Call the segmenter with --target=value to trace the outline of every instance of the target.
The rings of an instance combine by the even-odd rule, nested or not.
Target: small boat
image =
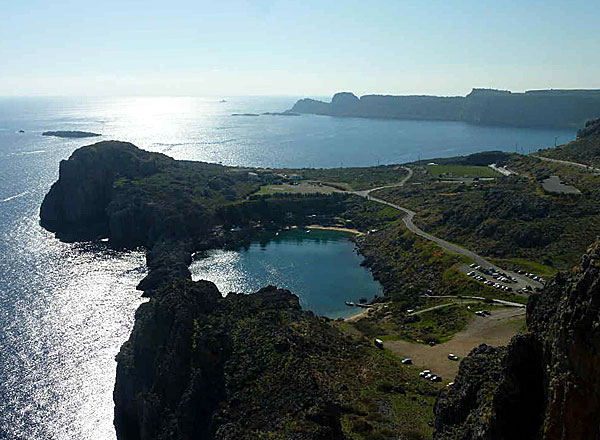
[[[355,303],[350,301],[345,301],[345,305],[353,307],[354,305],[355,307]]]
[[[228,102],[224,99],[223,99],[218,102],[222,103],[224,103]]]

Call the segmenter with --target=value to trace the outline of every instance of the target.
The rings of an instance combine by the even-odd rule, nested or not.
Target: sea
[[[115,377],[115,356],[132,329],[135,310],[143,301],[135,287],[146,274],[144,250],[115,251],[100,243],[63,244],[39,226],[39,205],[57,176],[59,163],[79,147],[101,140],[121,140],[180,159],[259,167],[327,167],[370,166],[465,154],[493,149],[526,153],[574,139],[576,131],[476,126],[458,122],[381,120],[307,115],[295,116],[259,115],[265,112],[280,112],[290,108],[298,97],[219,97],[200,98],[172,97],[70,98],[0,98],[0,439],[56,440],[114,440],[112,391]],[[224,293],[230,291],[250,292],[265,284],[276,284],[297,292],[305,309],[332,317],[344,317],[350,312],[342,302],[380,293],[382,288],[372,279],[347,236],[324,231],[297,231],[258,242],[238,251],[212,251],[195,259],[191,268],[195,279],[212,279]],[[77,130],[101,133],[102,137],[91,139],[70,139],[42,136],[46,130]],[[260,116],[231,116],[235,113],[252,113]]]

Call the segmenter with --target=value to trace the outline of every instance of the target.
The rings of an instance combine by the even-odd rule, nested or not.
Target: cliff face
[[[597,242],[589,249],[577,271],[571,275],[560,274],[551,281],[541,294],[532,296],[527,309],[528,333],[514,338],[506,349],[498,349],[482,346],[474,350],[462,363],[454,386],[441,393],[435,407],[435,439],[512,439],[519,438],[553,440],[582,439],[599,439],[600,434],[600,249]]]
[[[120,177],[135,179],[147,176],[158,172],[161,162],[171,160],[165,156],[152,154],[138,149],[134,145],[123,142],[108,141],[98,143],[93,146],[76,150],[69,159],[61,161],[58,181],[54,183],[42,204],[40,213],[41,225],[46,229],[68,238],[74,239],[91,238],[108,233],[109,219],[107,208],[114,195],[114,182]]]
[[[298,298],[287,291],[269,287],[251,295],[229,294],[225,299],[211,282],[178,281],[160,291],[137,311],[134,330],[117,357],[117,378],[114,392],[115,410],[115,426],[118,438],[123,440],[170,439],[231,439],[262,438],[270,432],[279,436],[266,438],[341,439],[340,409],[327,378],[334,373],[327,365],[327,358],[347,359],[351,353],[350,346],[319,318],[300,309]]]
[[[579,127],[588,119],[600,116],[600,91],[562,90],[530,91],[523,93],[513,93],[506,91],[475,89],[465,97],[403,96],[366,95],[359,98],[348,92],[335,94],[330,103],[307,99],[298,101],[290,111],[296,112],[336,116],[351,116],[355,117],[461,121],[485,125],[500,125],[524,127]]]

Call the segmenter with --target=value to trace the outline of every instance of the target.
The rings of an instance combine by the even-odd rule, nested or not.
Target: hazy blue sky
[[[0,0],[0,95],[243,95],[250,94],[319,96],[342,90],[366,93],[463,95],[473,87],[490,87],[517,90],[536,88],[600,88],[600,11],[594,1],[502,0],[329,1],[325,0],[277,1],[262,0],[162,1],[80,1]]]

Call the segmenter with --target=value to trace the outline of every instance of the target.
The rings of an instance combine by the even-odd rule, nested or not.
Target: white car
[[[448,359],[455,361],[458,361],[459,359],[459,357],[451,353],[448,355]]]

